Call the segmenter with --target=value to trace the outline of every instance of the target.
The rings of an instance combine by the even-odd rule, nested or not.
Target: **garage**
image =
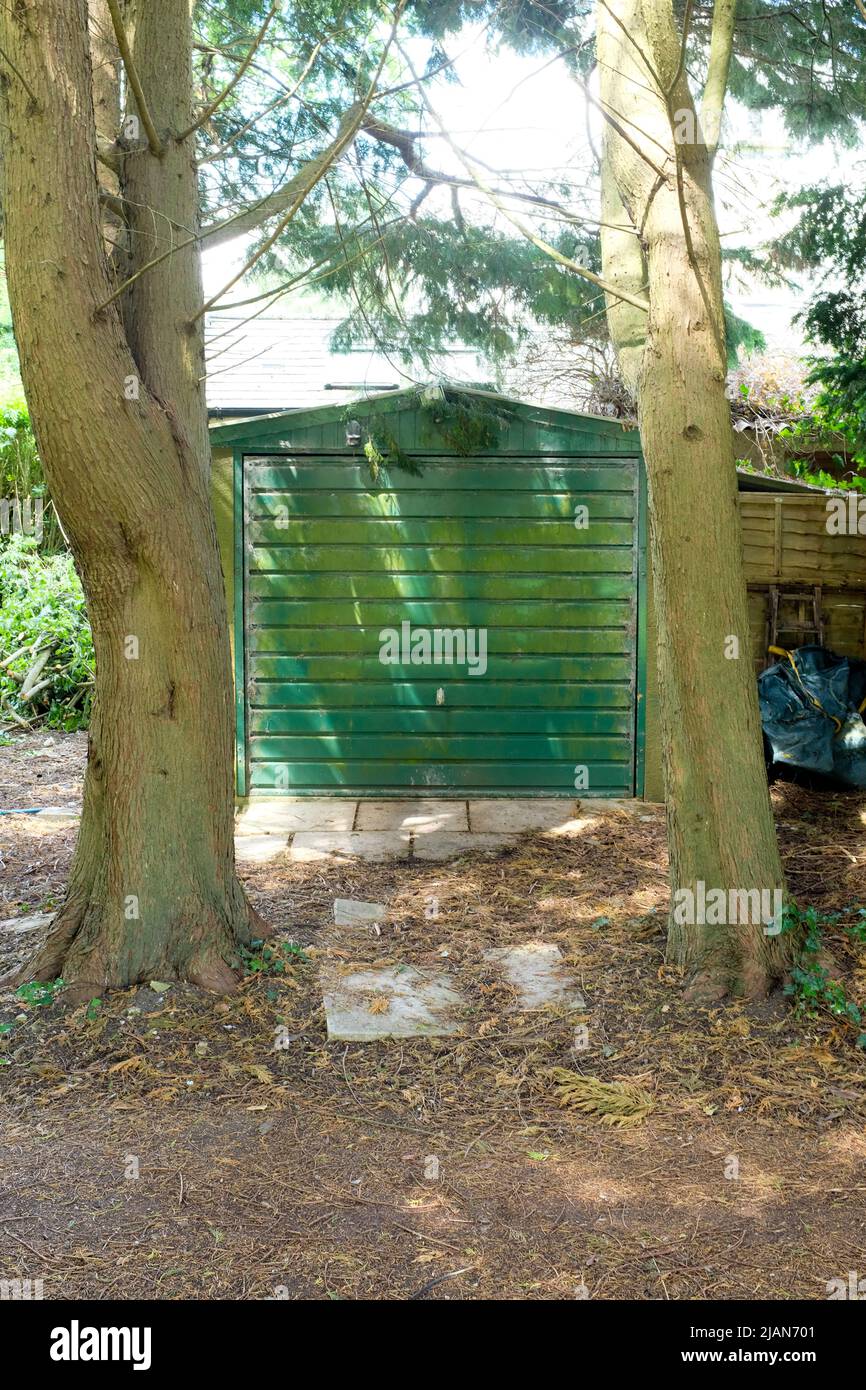
[[[396,796],[631,796],[642,789],[642,689],[645,642],[644,503],[637,435],[612,422],[509,402],[490,393],[461,391],[458,407],[441,392],[413,389],[343,406],[269,416],[213,430],[215,447],[231,447],[234,533],[233,599],[238,738],[238,794]]]

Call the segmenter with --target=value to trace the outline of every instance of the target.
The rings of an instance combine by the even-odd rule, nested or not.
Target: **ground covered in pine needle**
[[[498,857],[435,863],[264,864],[243,873],[251,900],[280,933],[254,958],[238,994],[220,1000],[187,987],[130,990],[70,1011],[60,995],[44,1004],[7,993],[0,1000],[0,1231],[0,1278],[42,1278],[46,1298],[415,1299],[824,1299],[828,1280],[866,1273],[866,1058],[854,1027],[825,1012],[803,1017],[782,994],[756,1006],[697,1007],[685,1000],[682,979],[664,963],[665,857],[663,816],[645,820],[612,808],[573,836],[534,836]],[[847,930],[864,898],[866,796],[823,794],[785,785],[772,791],[790,886],[801,905],[845,913],[827,933],[847,998],[866,1006],[866,948]],[[351,963],[404,962],[454,973],[469,1004],[461,1038],[329,1044],[316,966],[326,954]],[[2,918],[53,908],[61,895],[75,830],[39,831],[28,816],[0,817]],[[537,939],[558,944],[587,999],[584,1012],[519,1012],[513,995],[481,957],[486,948]],[[6,806],[37,804],[19,778],[38,780],[40,804],[63,805],[79,791],[83,739],[55,736],[56,759],[33,757],[43,740],[22,740],[1,752]],[[342,952],[332,933],[336,896],[386,903],[388,922]],[[34,933],[5,932],[5,960],[35,945]],[[15,801],[10,779],[28,796]],[[574,1050],[582,1026],[588,1046]]]

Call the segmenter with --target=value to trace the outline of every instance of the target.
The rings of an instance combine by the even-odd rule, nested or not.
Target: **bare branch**
[[[176,137],[180,144],[200,128],[229,96],[246,72],[263,40],[272,20],[279,10],[279,0],[274,0],[248,52],[232,78],[219,94],[208,104],[198,118],[186,130]]]
[[[119,173],[122,166],[124,152],[118,144],[104,137],[97,134],[97,157],[98,161],[114,172]]]
[[[148,143],[152,153],[158,157],[163,154],[163,146],[156,131],[141,85],[132,55],[120,12],[118,0],[106,0],[129,84],[135,98],[137,109],[148,139]]]
[[[474,177],[454,175],[430,168],[417,150],[417,143],[423,134],[398,129],[376,117],[370,117],[361,124],[363,132],[378,141],[396,149],[411,173],[426,183],[447,185],[454,190],[461,188],[478,189],[477,181]],[[576,215],[557,201],[517,189],[504,189],[493,185],[493,191],[500,197],[522,201],[557,213],[566,221],[575,225],[597,224],[597,219]]]
[[[100,188],[98,196],[101,204],[108,209],[121,221],[125,223],[126,209],[123,198],[110,192],[106,189]]]

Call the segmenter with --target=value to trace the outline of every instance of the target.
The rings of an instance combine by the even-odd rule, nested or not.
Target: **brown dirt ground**
[[[781,995],[760,1006],[701,1009],[686,1002],[680,977],[664,964],[665,860],[663,817],[644,822],[613,809],[575,838],[527,837],[512,853],[445,864],[267,864],[243,872],[253,904],[306,952],[282,975],[252,974],[237,995],[222,1000],[173,986],[150,1013],[128,1013],[137,991],[112,995],[99,1007],[36,1006],[0,996],[0,1020],[10,1021],[0,1074],[0,1277],[44,1278],[46,1298],[545,1299],[588,1297],[648,1300],[826,1298],[825,1281],[866,1264],[866,1057],[838,1021],[796,1017]],[[340,950],[331,925],[334,896],[374,899],[390,904],[389,926],[355,948],[355,958],[455,969],[471,1002],[465,1037],[404,1043],[328,1044],[314,966],[317,955]],[[817,794],[786,785],[772,792],[790,883],[798,900],[832,910],[863,902],[866,796]],[[538,936],[561,945],[588,998],[585,1014],[520,1014],[509,992],[480,962],[481,949]],[[29,817],[0,817],[1,918],[52,906],[61,898],[75,831],[39,832]],[[0,750],[0,805],[63,805],[79,795],[86,740],[81,736],[24,736]],[[646,1089],[653,1105],[644,1122],[619,1130],[559,1105],[550,1068],[560,1066]],[[851,996],[866,1004],[866,954],[837,929],[831,941]],[[6,961],[35,937],[3,932]],[[571,1052],[575,1023],[589,1025],[590,1049]],[[424,1180],[424,1159],[439,1156],[440,1180]],[[278,1024],[293,1036],[288,1050],[273,1051]],[[437,921],[423,914],[429,897],[440,900]],[[724,1177],[736,1157],[739,1179]]]

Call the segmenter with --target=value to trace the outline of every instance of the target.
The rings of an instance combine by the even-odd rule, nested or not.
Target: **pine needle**
[[[592,1115],[608,1125],[622,1127],[641,1123],[655,1106],[650,1094],[638,1086],[623,1082],[606,1083],[591,1077],[585,1077],[565,1068],[553,1068],[550,1073],[559,1097],[560,1106],[573,1108]]]

